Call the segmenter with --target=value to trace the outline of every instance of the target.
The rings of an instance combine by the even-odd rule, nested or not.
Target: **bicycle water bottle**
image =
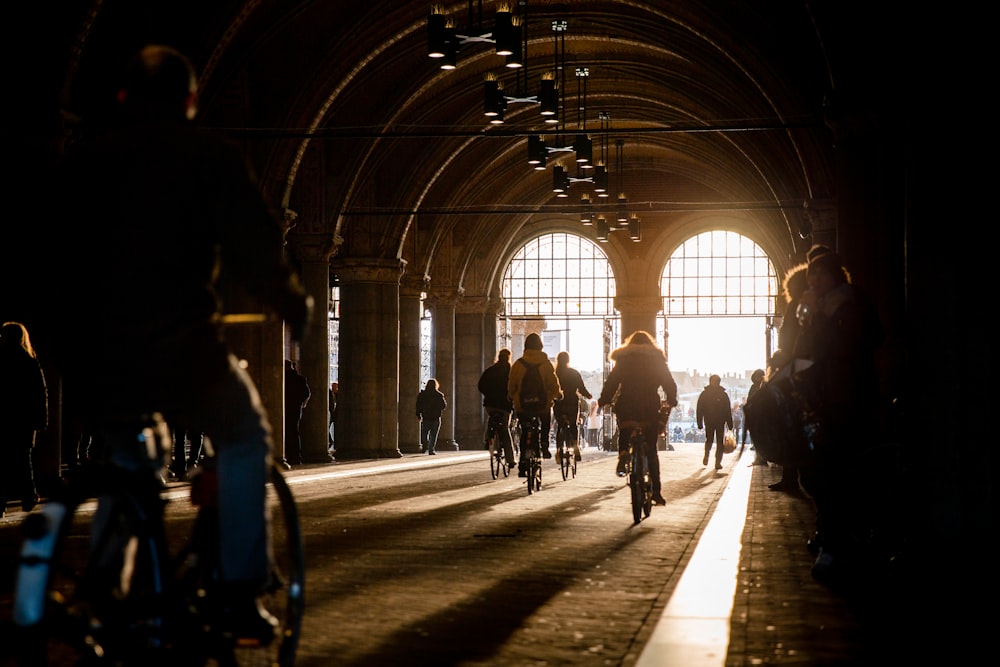
[[[40,512],[27,516],[22,526],[24,538],[21,550],[15,588],[13,618],[15,626],[24,627],[35,625],[43,619],[48,576],[56,538],[67,509],[63,503],[49,502]]]

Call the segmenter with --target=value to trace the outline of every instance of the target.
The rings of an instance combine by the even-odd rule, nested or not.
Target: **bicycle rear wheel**
[[[645,517],[649,517],[651,513],[652,503],[652,487],[650,470],[647,456],[643,453],[640,457],[642,464],[642,473],[640,477],[642,481],[643,493],[643,513]]]
[[[488,442],[488,448],[490,453],[491,465],[491,474],[493,480],[497,479],[503,466],[503,453],[497,449],[495,440],[492,436]]]
[[[629,482],[631,497],[631,504],[634,524],[640,523],[642,517],[644,498],[644,491],[643,476],[641,466],[641,457],[635,444],[632,444],[631,465],[631,470],[629,476]]]
[[[269,490],[269,505],[271,513],[271,537],[273,557],[272,579],[262,599],[265,606],[280,622],[279,632],[274,642],[267,646],[233,647],[234,667],[268,666],[293,667],[301,633],[305,599],[305,576],[304,553],[297,506],[292,493],[280,469],[275,464],[271,471],[271,484]]]

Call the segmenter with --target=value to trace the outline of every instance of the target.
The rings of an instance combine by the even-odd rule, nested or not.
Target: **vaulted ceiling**
[[[570,229],[594,236],[594,228],[579,226],[579,203],[589,183],[573,183],[567,200],[553,196],[551,170],[533,172],[527,164],[528,136],[541,136],[549,146],[569,145],[578,132],[609,143],[612,202],[619,183],[642,222],[645,248],[668,248],[692,231],[726,225],[750,236],[777,258],[791,258],[836,224],[835,159],[836,129],[857,120],[888,95],[870,61],[883,20],[870,12],[854,23],[851,3],[811,3],[805,0],[741,1],[521,0],[513,10],[524,18],[528,62],[518,81],[488,42],[461,44],[455,70],[444,71],[427,55],[429,3],[371,0],[367,2],[267,0],[235,2],[105,0],[73,3],[53,33],[53,80],[61,65],[58,106],[94,127],[105,117],[116,65],[143,42],[174,44],[193,58],[202,78],[201,120],[243,141],[271,198],[297,215],[291,238],[298,247],[338,258],[405,259],[413,276],[430,276],[453,287],[487,293],[498,263],[521,241],[546,229]],[[508,96],[534,96],[542,76],[562,64],[563,122],[554,129],[542,122],[537,103],[510,102],[504,125],[490,125],[483,114],[483,80],[490,73],[498,75]],[[499,1],[438,3],[458,33],[476,35],[491,31]],[[626,235],[613,233],[608,254],[635,254]],[[581,107],[576,67],[587,67],[585,110]],[[563,164],[577,177],[568,153],[555,153],[549,164]],[[553,37],[552,21],[567,21],[561,44]],[[615,141],[622,140],[621,163],[615,161]]]

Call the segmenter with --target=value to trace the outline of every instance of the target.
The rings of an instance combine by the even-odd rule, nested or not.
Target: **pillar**
[[[482,397],[478,389],[478,380],[484,369],[484,359],[488,352],[494,357],[496,352],[495,311],[490,313],[490,300],[486,297],[465,297],[456,303],[455,354],[455,386],[454,395],[455,435],[461,449],[474,450],[482,448],[482,435],[485,427]]]
[[[402,457],[398,446],[399,394],[399,285],[406,262],[396,259],[338,259],[331,261],[331,269],[339,278],[341,300],[339,394],[336,429],[337,437],[334,457],[338,460],[349,460]]]
[[[329,339],[329,260],[327,254],[322,252],[300,253],[306,257],[300,260],[300,274],[306,290],[315,299],[313,316],[304,341],[299,350],[298,369],[307,379],[311,392],[311,398],[303,411],[300,426],[303,464],[328,463],[331,459],[328,449],[329,433],[329,389],[331,381],[329,371],[330,358]]]
[[[455,373],[455,337],[456,323],[455,319],[456,303],[462,297],[452,292],[434,294],[428,298],[427,302],[432,312],[434,347],[433,366],[431,376],[437,379],[441,390],[444,394],[447,402],[447,407],[442,416],[441,429],[439,433],[437,449],[443,451],[452,451],[460,448],[455,436],[455,410],[456,396]]]
[[[399,321],[400,335],[399,414],[399,450],[404,453],[419,453],[420,449],[419,423],[415,418],[415,406],[417,395],[420,391],[421,331],[420,326],[423,306],[420,295],[428,289],[424,279],[404,275],[400,289],[400,317]]]
[[[616,310],[621,314],[621,331],[622,343],[629,335],[638,330],[643,330],[656,337],[656,319],[663,306],[662,298],[658,296],[617,296],[614,301]]]

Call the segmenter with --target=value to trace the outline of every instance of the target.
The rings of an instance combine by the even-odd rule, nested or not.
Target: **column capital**
[[[331,262],[330,272],[336,274],[341,285],[356,283],[392,283],[398,285],[405,269],[406,264],[405,260],[397,259],[367,258],[346,258]]]
[[[494,301],[486,296],[478,296],[474,297],[466,296],[456,302],[456,312],[464,314],[490,314]],[[494,309],[491,313],[495,315],[498,311]]]

